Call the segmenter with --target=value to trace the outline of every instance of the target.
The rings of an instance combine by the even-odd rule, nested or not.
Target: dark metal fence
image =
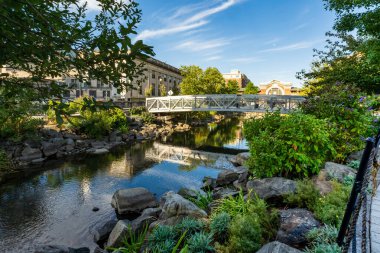
[[[366,144],[360,164],[346,209],[345,214],[340,229],[337,240],[338,245],[342,247],[344,253],[349,252],[350,248],[352,253],[359,252],[369,252],[370,247],[369,234],[369,215],[368,203],[371,199],[371,193],[369,189],[371,185],[371,175],[376,175],[378,167],[377,155],[379,146],[380,136],[380,129],[378,133],[374,138],[369,138],[366,140]],[[358,231],[360,231],[360,237],[359,235]]]

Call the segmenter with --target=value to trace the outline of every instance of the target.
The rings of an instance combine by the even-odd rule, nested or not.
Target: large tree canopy
[[[316,50],[318,58],[312,65],[311,71],[303,71],[298,75],[305,81],[309,94],[318,94],[324,90],[326,85],[328,86],[341,83],[352,85],[364,91],[371,93],[380,93],[380,4],[378,0],[361,0],[357,1],[339,0],[324,0],[326,9],[336,12],[337,16],[334,26],[334,32],[327,33],[329,40],[327,40],[326,50],[320,51]]]

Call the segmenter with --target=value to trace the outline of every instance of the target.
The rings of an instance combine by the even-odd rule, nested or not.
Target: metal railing
[[[377,174],[378,166],[377,156],[380,138],[380,129],[378,133],[374,138],[368,138],[366,141],[366,146],[363,153],[350,196],[345,212],[339,232],[337,240],[338,245],[342,247],[344,253],[349,252],[350,248],[352,253],[359,252],[370,252],[370,246],[369,233],[370,229],[369,227],[370,223],[369,219],[370,215],[368,208],[368,201],[371,200],[372,194],[369,190],[371,183],[371,176]],[[361,231],[361,235],[359,238],[357,231]],[[359,248],[358,241],[361,243]]]
[[[306,98],[299,96],[253,95],[235,95],[229,94],[225,95],[215,94],[210,95],[197,95],[173,96],[146,98],[146,106],[149,112],[153,113],[170,112],[208,111],[240,112],[260,112],[275,111],[279,110],[282,113],[287,113],[297,108]]]

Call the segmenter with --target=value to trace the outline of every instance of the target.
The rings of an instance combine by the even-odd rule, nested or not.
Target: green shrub
[[[358,170],[360,165],[360,161],[359,160],[355,160],[350,162],[346,165],[356,170]]]
[[[154,115],[148,112],[143,112],[141,115],[141,119],[142,119],[144,123],[149,124],[153,123],[155,120],[155,119]]]
[[[112,252],[119,253],[139,253],[142,246],[144,242],[148,229],[148,224],[140,233],[136,234],[133,232],[131,227],[128,227],[128,237],[124,238],[122,242],[123,246],[118,248],[108,248],[114,251]]]
[[[212,241],[213,241],[212,235],[204,232],[200,232],[193,234],[187,241],[188,248],[190,252],[203,253],[212,252],[216,251],[212,245]]]
[[[244,133],[249,143],[251,156],[247,163],[249,168],[253,174],[259,177],[266,177],[281,176],[291,178],[300,178],[317,174],[325,160],[334,155],[334,149],[330,143],[329,139],[330,135],[325,121],[317,119],[313,116],[303,114],[298,112],[285,116],[281,116],[278,111],[274,113],[266,113],[263,118],[246,121],[244,125]]]
[[[330,193],[325,196],[320,197],[315,205],[314,212],[317,218],[327,225],[331,225],[337,227],[339,227],[343,217],[352,187],[353,186],[345,186],[337,182],[333,182],[333,189]]]
[[[203,221],[188,217],[185,217],[180,223],[175,226],[175,230],[176,229],[178,234],[182,234],[186,232],[188,237],[196,233],[201,231],[205,226],[205,224]]]
[[[160,252],[170,252],[175,245],[176,244],[175,242],[177,237],[177,233],[174,227],[168,226],[163,226],[159,225],[153,230],[148,239],[148,244],[150,249],[155,250],[157,250],[164,249],[169,251],[157,251]],[[171,248],[168,246],[172,245],[172,247]]]
[[[9,159],[5,151],[4,150],[0,148],[0,177],[2,171],[8,171],[14,168],[12,161]]]
[[[140,115],[144,112],[147,112],[147,108],[144,106],[140,106],[138,107],[134,107],[130,108],[129,112],[130,112],[131,115]]]
[[[168,240],[163,241],[153,245],[150,247],[150,251],[154,253],[172,253],[173,250],[176,244],[177,243],[173,240],[168,239]]]
[[[337,153],[334,159],[340,162],[344,161],[347,155],[364,147],[364,143],[362,139],[371,136],[375,133],[374,124],[374,119],[371,107],[373,104],[373,100],[365,95],[352,85],[338,84],[326,87],[316,96],[308,98],[306,102],[302,106],[302,111],[308,114],[310,114],[320,119],[325,119],[328,121],[330,132],[332,133],[330,138]]]
[[[325,226],[321,228],[316,228],[312,230],[307,234],[307,238],[310,243],[310,247],[306,248],[306,252],[311,253],[339,253],[343,250],[336,244],[336,239],[338,235],[338,229],[332,226]]]
[[[248,253],[255,252],[260,249],[261,245],[264,240],[262,236],[262,229],[260,225],[259,218],[256,214],[246,214],[244,215],[239,215],[233,219],[229,230],[230,238],[228,243],[226,247],[226,252],[231,252]]]
[[[213,201],[212,194],[212,192],[210,191],[206,191],[205,194],[203,194],[199,192],[197,192],[197,196],[196,198],[190,197],[189,200],[191,201],[199,207],[204,210],[206,210],[209,208],[209,204]]]
[[[35,139],[38,134],[38,130],[43,127],[44,121],[40,119],[35,119],[28,116],[23,117],[10,119],[9,119],[0,124],[0,139],[10,139],[14,141],[19,141],[27,139]]]
[[[301,181],[297,181],[297,185],[296,192],[285,197],[284,202],[290,205],[291,207],[306,208],[309,210],[314,210],[315,205],[321,196],[319,192],[315,187],[312,181],[310,180],[299,180]]]
[[[211,221],[210,226],[211,233],[213,234],[217,241],[223,243],[227,241],[228,237],[228,230],[231,220],[231,218],[229,214],[225,212],[223,212],[214,216]]]

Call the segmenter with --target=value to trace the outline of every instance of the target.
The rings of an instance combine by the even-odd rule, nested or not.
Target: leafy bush
[[[324,223],[328,225],[339,227],[342,220],[351,190],[353,186],[345,186],[337,182],[333,182],[333,191],[326,195],[319,198],[315,206],[314,211],[316,217]]]
[[[218,242],[225,243],[228,238],[228,230],[231,220],[231,218],[229,214],[225,212],[223,212],[214,216],[211,221],[210,226],[211,233],[212,233]]]
[[[168,226],[163,226],[159,225],[153,230],[148,239],[148,244],[150,249],[155,250],[163,250],[157,252],[171,252],[172,248],[176,245],[175,241],[177,236],[177,233],[174,227]]]
[[[140,106],[138,107],[134,107],[130,108],[129,112],[130,112],[131,115],[140,115],[144,112],[147,112],[147,108],[144,106]]]
[[[14,141],[19,141],[27,139],[32,139],[36,137],[39,129],[43,127],[44,121],[40,119],[34,119],[28,116],[16,118],[6,120],[0,126],[0,139],[10,139]]]
[[[307,235],[307,239],[309,240],[311,247],[306,249],[306,252],[311,253],[338,253],[342,252],[342,249],[337,245],[336,240],[338,233],[338,229],[332,226],[325,226],[321,228],[316,228],[310,231]]]
[[[293,207],[306,208],[309,210],[314,210],[315,205],[321,196],[319,192],[315,187],[311,180],[304,180],[300,181],[297,181],[297,184],[296,193],[288,195],[283,201]]]
[[[188,217],[185,217],[180,223],[175,226],[175,228],[177,231],[177,233],[182,234],[186,232],[188,236],[190,236],[196,233],[201,231],[205,226],[204,222],[203,221]]]
[[[172,253],[174,248],[176,244],[174,240],[167,239],[167,240],[160,242],[151,246],[150,249],[153,253]]]
[[[215,251],[213,245],[212,247],[212,242],[213,240],[212,235],[204,232],[199,232],[194,234],[188,239],[187,244],[190,252],[205,253],[209,252],[213,252]]]
[[[300,113],[295,113],[285,116],[281,116],[279,112],[273,113],[266,113],[262,118],[246,121],[244,125],[244,133],[249,143],[251,156],[247,163],[251,171],[258,177],[266,177],[281,176],[293,178],[299,178],[312,175],[318,173],[323,163],[335,153],[334,149],[330,143],[329,139],[330,135],[325,121],[317,119],[313,116]]]
[[[234,218],[232,222],[229,230],[230,238],[228,243],[226,247],[226,252],[231,252],[248,253],[255,252],[260,248],[263,241],[262,233],[262,229],[260,225],[259,218],[256,214],[245,214],[244,215],[240,215]]]
[[[350,162],[346,165],[356,170],[358,170],[360,165],[360,161],[358,160],[354,160]]]
[[[153,123],[155,121],[155,117],[153,116],[154,115],[148,112],[142,112],[141,117],[144,123],[149,124]]]
[[[205,194],[203,194],[199,192],[197,192],[197,197],[195,198],[192,197],[188,199],[191,201],[195,204],[202,209],[206,210],[209,208],[209,204],[213,201],[212,194],[212,192],[210,191],[206,191]]]
[[[349,153],[362,149],[364,145],[362,138],[372,136],[375,132],[374,124],[375,120],[372,113],[373,100],[362,93],[352,85],[338,83],[335,85],[325,86],[323,90],[317,94],[319,96],[310,97],[302,106],[302,111],[308,114],[310,114],[320,119],[327,119],[331,133],[331,139],[334,147],[337,152],[335,159],[338,161],[343,161]]]

